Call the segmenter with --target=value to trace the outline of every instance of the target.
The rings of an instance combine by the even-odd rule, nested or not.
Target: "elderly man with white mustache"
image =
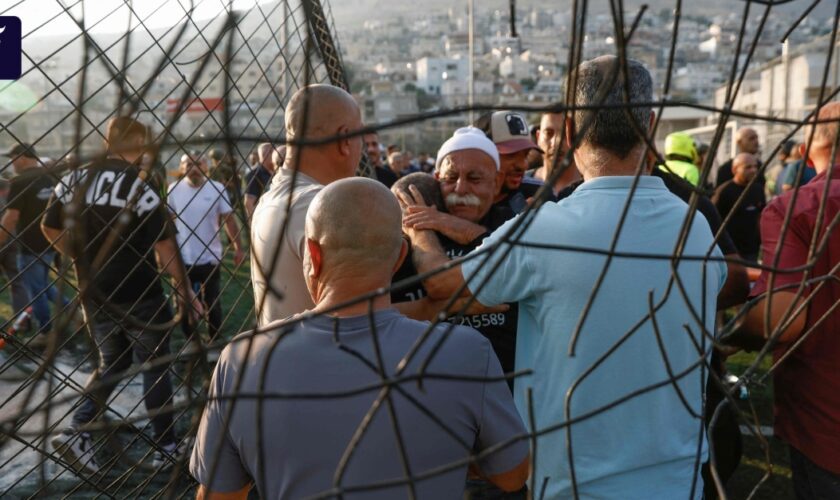
[[[443,144],[438,152],[434,175],[439,182],[441,191],[448,213],[415,201],[410,197],[400,196],[404,210],[403,225],[418,230],[432,230],[461,245],[471,246],[515,214],[508,210],[491,210],[495,196],[499,193],[505,176],[500,170],[500,157],[494,144],[477,127],[467,126],[459,129]]]
[[[395,184],[394,189],[404,209],[403,224],[406,234],[410,236],[417,230],[429,229],[435,231],[442,247],[450,259],[461,257],[477,247],[487,235],[512,216],[514,212],[493,206],[494,198],[499,191],[504,179],[496,146],[479,128],[465,127],[455,131],[454,135],[442,145],[438,153],[434,176],[438,181],[446,212],[440,210],[424,202],[423,191],[429,188],[427,182],[412,182],[407,192],[401,183]],[[488,312],[466,316],[458,322],[477,329],[490,340],[505,372],[513,372],[517,311],[514,306],[503,312]],[[436,286],[435,280],[392,289],[392,301],[396,303],[417,300],[425,296],[440,300],[448,298],[450,291]],[[396,273],[393,280],[394,284],[418,274],[411,258],[406,258],[403,265]]]
[[[465,127],[458,130],[440,147],[434,173],[447,212],[436,209],[431,202],[434,198],[433,193],[425,192],[437,187],[423,179],[405,183],[398,181],[392,189],[400,200],[403,210],[403,230],[410,237],[427,229],[435,231],[441,247],[450,259],[464,256],[481,244],[485,237],[515,214],[503,204],[494,205],[494,200],[504,181],[504,173],[500,171],[500,160],[496,145],[477,127]],[[518,309],[514,303],[509,308],[478,310],[479,314],[465,314],[460,320],[451,317],[448,321],[473,327],[489,340],[506,374],[512,373],[514,369]],[[393,278],[394,287],[391,293],[392,303],[415,301],[427,296],[434,300],[449,298],[450,291],[433,279],[400,286],[400,282],[419,274],[413,260],[416,256],[412,250]],[[491,484],[477,478],[468,482],[467,489],[472,498],[502,494]],[[507,381],[512,390],[512,378]]]

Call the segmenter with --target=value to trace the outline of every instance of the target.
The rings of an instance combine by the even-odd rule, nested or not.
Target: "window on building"
[[[807,105],[816,105],[818,101],[820,96],[820,92],[821,88],[819,87],[811,87],[806,90],[806,94],[805,99]]]

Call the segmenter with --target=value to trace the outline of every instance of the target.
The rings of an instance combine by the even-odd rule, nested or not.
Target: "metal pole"
[[[469,67],[468,86],[468,104],[470,108],[469,115],[469,122],[473,124],[474,118],[474,113],[472,108],[474,104],[474,0],[468,0],[468,48],[469,54],[468,63]]]
[[[787,119],[789,111],[789,87],[790,83],[789,62],[789,44],[788,40],[783,41],[782,54],[782,59],[784,78],[784,83],[783,87],[784,91],[783,114],[783,118]]]
[[[293,53],[289,49],[288,45],[289,35],[289,9],[288,0],[283,0],[283,28],[281,34],[281,49],[287,53]],[[290,86],[289,76],[288,57],[284,59],[284,66],[282,76],[282,91],[280,95],[285,100],[289,94]],[[285,106],[285,101],[281,105]]]
[[[515,0],[510,0],[509,4],[510,10],[510,38],[516,38],[518,37],[516,29],[516,4]]]

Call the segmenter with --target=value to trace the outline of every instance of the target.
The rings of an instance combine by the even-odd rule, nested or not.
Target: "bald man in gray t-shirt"
[[[255,336],[249,357],[249,335],[240,336],[223,352],[209,390],[209,401],[192,457],[191,472],[200,483],[217,492],[237,491],[254,482],[262,498],[302,498],[326,492],[333,486],[333,478],[353,436],[369,412],[375,416],[353,453],[340,485],[353,488],[405,477],[396,437],[386,403],[372,410],[381,390],[370,318],[364,314],[340,319],[322,316],[303,321],[284,335],[280,330]],[[407,379],[394,387],[391,397],[412,475],[421,475],[439,467],[462,462],[457,468],[416,482],[417,498],[461,498],[463,491],[470,451],[479,452],[526,434],[489,341],[470,328],[456,326],[430,366],[421,392],[414,377],[436,341],[443,335],[447,325],[440,325],[402,375]],[[374,323],[387,373],[392,377],[398,364],[429,325],[409,319],[392,309],[376,312]],[[518,466],[528,455],[527,440],[521,440],[481,459],[478,466],[485,475],[504,473]],[[355,498],[407,498],[407,487],[403,486],[359,492]],[[347,397],[281,399],[275,395],[335,395],[358,389],[360,393]],[[259,413],[255,398],[225,399],[233,395],[268,394]],[[223,424],[230,406],[235,407],[228,427]],[[259,459],[259,442],[264,449],[264,460]],[[242,386],[236,391],[236,380],[242,376]]]
[[[303,274],[316,307],[310,312],[236,337],[221,355],[213,375],[189,470],[200,483],[199,498],[209,493],[228,493],[227,498],[245,498],[253,483],[264,498],[300,498],[323,494],[357,498],[403,498],[413,488],[417,498],[461,498],[469,461],[474,457],[481,476],[508,492],[522,488],[528,474],[528,438],[490,343],[474,329],[446,324],[437,326],[423,339],[430,324],[409,319],[390,307],[390,296],[384,292],[368,300],[352,303],[352,299],[375,290],[385,290],[407,251],[401,235],[401,217],[396,198],[381,184],[367,178],[337,180],[316,194],[307,215]],[[421,390],[417,378],[422,364],[430,359]],[[433,358],[430,353],[445,336]],[[371,488],[385,481],[389,487]]]

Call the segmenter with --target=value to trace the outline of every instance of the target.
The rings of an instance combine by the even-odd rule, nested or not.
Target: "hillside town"
[[[372,19],[356,29],[341,32],[341,42],[354,87],[368,123],[385,123],[407,119],[417,114],[468,105],[469,99],[469,18],[464,5],[444,11],[382,20]],[[563,87],[568,68],[573,12],[557,8],[543,7],[516,10],[514,37],[511,31],[509,10],[475,11],[473,103],[499,107],[544,106],[563,100]],[[677,47],[670,59],[674,17],[670,8],[656,13],[646,12],[629,41],[628,56],[645,63],[661,93],[667,80],[670,86],[667,95],[671,100],[723,107],[735,55],[739,51],[740,11],[712,17],[687,16],[679,19]],[[808,16],[784,43],[780,41],[790,26],[791,18],[770,16],[755,47],[735,109],[764,115],[769,114],[800,118],[814,106],[820,85],[831,21]],[[460,116],[446,116],[383,131],[386,140],[416,150],[426,150],[448,135],[461,120]],[[615,51],[615,33],[611,15],[598,14],[587,18],[583,59]],[[659,130],[659,141],[672,131],[717,123],[718,116],[712,111],[683,107],[666,109]],[[751,44],[763,12],[755,9],[740,47]],[[770,143],[779,132],[759,126],[759,134]],[[829,83],[836,86],[837,72],[832,68]],[[638,13],[625,12],[625,22],[629,23]],[[746,51],[740,50],[739,65],[746,63]]]

